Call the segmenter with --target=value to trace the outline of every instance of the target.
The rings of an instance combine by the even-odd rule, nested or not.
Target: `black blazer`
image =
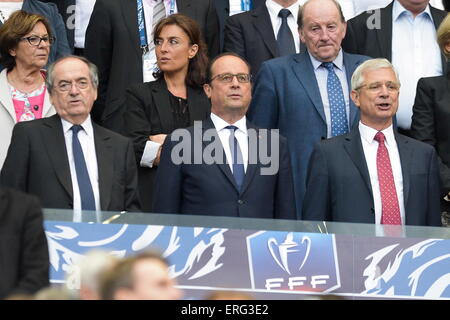
[[[439,166],[442,189],[441,193],[443,198],[450,190],[450,75],[448,72],[447,75],[434,77],[421,78],[418,83],[415,101],[413,109],[411,132],[412,137],[419,140],[427,143],[435,147],[438,155]]]
[[[87,29],[85,43],[85,56],[91,61],[96,64],[99,70],[99,96],[91,113],[95,121],[112,130],[120,133],[124,133],[123,115],[124,109],[125,91],[131,84],[143,82],[142,67],[142,53],[140,47],[139,35],[137,23],[137,5],[136,0],[97,0]],[[189,16],[198,22],[207,41],[210,56],[214,56],[219,52],[218,45],[218,27],[217,16],[212,0],[177,0],[177,6],[178,12]]]
[[[219,41],[219,46],[221,52],[223,50],[224,42],[224,31],[226,19],[229,17],[230,10],[229,5],[229,0],[215,0],[215,6],[218,18],[219,28],[220,32]],[[256,9],[257,8],[265,3],[265,0],[252,0],[252,9]]]
[[[268,175],[261,174],[261,168],[270,166],[262,165],[259,155],[255,164],[249,162],[242,187],[240,191],[236,187],[235,181],[229,166],[226,162],[209,164],[203,163],[195,164],[194,152],[186,156],[192,164],[184,163],[177,165],[172,162],[171,155],[173,149],[179,142],[173,142],[169,136],[166,140],[162,152],[160,165],[157,173],[154,196],[154,212],[169,213],[178,213],[198,215],[225,216],[256,218],[268,218],[295,219],[296,215],[292,175],[286,139],[280,136],[279,143],[279,157],[274,161],[278,161],[279,169],[276,174]],[[207,130],[213,133],[213,140],[221,144],[212,120],[209,118],[202,123],[201,137],[192,127],[189,128],[192,150],[198,145],[202,146],[203,152],[210,142],[205,142],[202,138]],[[271,150],[271,132],[266,136],[260,133],[259,129],[247,121],[247,128],[256,130],[259,146],[267,146],[267,150]]]
[[[19,123],[14,127],[10,146],[0,177],[2,185],[20,190],[38,196],[44,208],[73,209],[73,189],[62,124],[59,116],[55,115],[51,117],[32,121]],[[130,140],[93,123],[95,146],[98,165],[99,187],[101,210],[114,211],[139,211],[139,202],[137,188],[137,173],[135,159],[132,144]]]
[[[1,272],[0,283],[0,299],[15,294],[33,294],[49,285],[49,255],[47,241],[44,231],[43,224],[43,216],[38,199],[32,196],[8,189],[0,189],[0,268]]]
[[[265,61],[279,56],[278,48],[268,10],[266,6],[262,5],[256,9],[229,17],[226,21],[224,36],[224,52],[235,52],[247,60],[251,66],[251,71],[253,75],[257,75],[262,63]]]
[[[370,21],[370,18],[373,13],[364,12],[353,18],[348,21],[346,35],[342,43],[342,46],[345,51],[349,53],[355,53],[369,56],[375,58],[385,58],[391,61],[392,57],[392,19],[393,1],[388,6],[380,9],[380,22],[381,28],[368,29],[367,25],[367,21]],[[435,8],[430,5],[430,9],[436,29],[438,28],[440,24],[446,16],[447,12]],[[446,58],[441,54],[443,71],[446,67]]]
[[[306,192],[303,205],[303,218],[307,220],[364,223],[375,223],[374,203],[369,173],[358,127],[355,127],[350,133],[319,142],[315,147],[309,163]],[[436,154],[433,148],[426,144],[394,132],[401,161],[406,225],[441,226],[439,202],[439,181]]]
[[[141,84],[136,84],[127,89],[126,96],[126,105],[127,111],[124,115],[125,126],[127,134],[133,141],[136,160],[138,165],[140,198],[143,212],[150,212],[152,208],[152,193],[156,168],[141,167],[139,164],[147,141],[150,135],[163,134],[170,134],[173,130],[177,129],[173,123],[173,117],[170,105],[169,94],[166,83],[162,77],[158,80]],[[210,109],[210,103],[202,88],[196,88],[188,87],[187,96],[190,119],[190,125],[194,125],[194,121],[203,120],[209,115]]]

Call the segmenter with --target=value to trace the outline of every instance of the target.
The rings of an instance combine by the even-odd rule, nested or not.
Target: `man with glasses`
[[[130,211],[139,209],[137,190],[137,172],[132,145],[128,139],[99,126],[91,121],[90,112],[97,95],[98,77],[96,67],[83,57],[70,56],[58,60],[48,68],[46,81],[50,99],[58,114],[51,117],[24,123],[18,123],[14,128],[10,147],[0,176],[2,185],[17,189],[38,196],[44,208],[54,208],[73,209],[78,213],[82,210]],[[30,39],[29,41],[39,41],[42,39]]]
[[[251,82],[250,68],[247,62],[234,53],[225,53],[212,60],[208,70],[208,83],[204,85],[204,90],[211,101],[211,117],[204,121],[195,123],[192,128],[175,130],[165,141],[156,178],[153,212],[256,218],[272,218],[295,219],[295,209],[292,176],[288,154],[286,140],[270,130],[260,130],[246,120],[245,115],[251,99]]]
[[[373,59],[365,62],[356,69],[351,80],[351,98],[360,110],[360,120],[358,125],[348,134],[320,142],[315,146],[310,162],[307,180],[307,187],[303,209],[303,218],[308,220],[368,223],[386,225],[406,225],[441,226],[439,197],[440,193],[437,157],[433,147],[400,134],[393,127],[393,118],[398,110],[400,85],[397,72],[387,59]]]

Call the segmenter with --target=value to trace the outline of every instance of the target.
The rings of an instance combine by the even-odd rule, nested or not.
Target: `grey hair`
[[[69,55],[58,59],[49,66],[47,70],[46,83],[46,87],[50,95],[52,94],[54,87],[54,70],[56,65],[60,62],[66,59],[70,59],[70,58],[79,60],[83,62],[88,66],[90,79],[95,89],[98,89],[99,81],[98,70],[97,66],[84,57],[80,56],[73,55]]]
[[[367,60],[358,66],[353,73],[351,80],[351,89],[356,90],[360,88],[363,84],[364,80],[364,72],[368,71],[377,70],[383,68],[388,68],[392,70],[395,74],[397,83],[400,85],[400,82],[397,70],[395,68],[387,59],[383,58],[373,59]]]

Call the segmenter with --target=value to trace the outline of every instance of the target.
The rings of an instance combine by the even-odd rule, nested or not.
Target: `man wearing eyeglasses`
[[[322,141],[315,146],[310,162],[307,179],[307,186],[303,209],[303,218],[308,220],[368,223],[386,225],[406,225],[441,226],[439,197],[440,193],[437,157],[433,147],[398,133],[393,128],[393,118],[398,110],[400,84],[397,73],[391,63],[385,59],[373,59],[363,63],[354,72],[351,81],[351,98],[360,110],[360,122],[349,134]]]
[[[97,97],[98,76],[96,67],[85,58],[70,56],[58,60],[48,68],[46,81],[50,99],[58,114],[51,117],[18,124],[14,127],[11,143],[0,177],[2,185],[21,190],[39,197],[43,207],[48,208],[74,209],[78,220],[82,210],[135,211],[140,209],[137,192],[137,172],[132,145],[128,139],[99,126],[91,121],[90,112]]]
[[[164,142],[156,179],[153,211],[163,213],[181,213],[197,215],[230,216],[234,217],[295,219],[295,206],[292,176],[288,154],[286,140],[271,130],[261,130],[246,120],[245,115],[251,99],[251,82],[250,67],[247,62],[234,53],[225,53],[212,60],[208,72],[208,83],[204,85],[204,91],[211,101],[211,117],[203,122],[197,122],[192,128],[175,130]]]

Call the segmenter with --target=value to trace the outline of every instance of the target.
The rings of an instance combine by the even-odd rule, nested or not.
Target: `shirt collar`
[[[284,8],[284,7],[272,0],[267,0],[266,2],[266,6],[271,16],[273,16],[278,17],[280,10]],[[299,8],[300,6],[300,1],[296,1],[294,4],[286,8],[290,11],[295,20],[296,21],[297,21]]]
[[[218,116],[211,112],[211,119],[217,131],[218,132],[222,130],[226,127],[230,125],[230,124]],[[239,130],[247,134],[246,118],[244,115],[242,118],[234,123],[232,125],[236,126]]]
[[[359,124],[359,129],[361,137],[368,143],[371,144],[374,142],[374,138],[378,130],[375,129],[368,126],[364,124],[360,121]],[[384,135],[385,137],[385,142],[387,145],[392,144],[395,142],[395,137],[392,124],[390,126],[385,129],[381,131]]]
[[[396,21],[401,15],[406,14],[411,14],[407,9],[403,7],[401,3],[398,1],[394,1],[392,14],[393,18],[393,21]],[[433,21],[431,13],[429,4],[428,4],[424,11],[417,16],[424,15],[429,17],[431,21]]]
[[[343,57],[342,48],[341,48],[336,58],[332,61],[337,68],[341,70],[343,70],[344,66],[343,61]],[[309,55],[312,63],[313,65],[314,70],[316,70],[321,66],[323,62],[318,60],[312,55],[308,52]]]
[[[81,125],[88,136],[93,138],[94,137],[93,132],[93,128],[90,115],[88,115],[88,116],[84,122]],[[62,118],[61,119],[64,134],[66,134],[71,129],[74,124]]]

